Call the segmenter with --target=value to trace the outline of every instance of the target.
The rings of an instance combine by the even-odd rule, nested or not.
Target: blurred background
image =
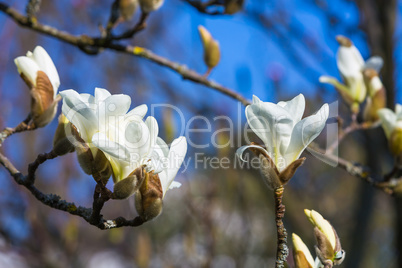
[[[272,192],[265,187],[257,170],[235,166],[235,150],[246,143],[243,129],[246,125],[244,109],[237,101],[203,86],[182,80],[176,73],[143,59],[106,50],[96,56],[85,55],[78,48],[18,26],[4,14],[0,14],[0,127],[14,127],[24,119],[31,109],[28,92],[12,60],[39,45],[43,46],[51,56],[59,72],[61,83],[59,90],[74,89],[81,93],[93,94],[95,86],[105,88],[115,94],[122,93],[131,95],[133,107],[142,104],[172,104],[183,112],[185,126],[176,110],[158,107],[152,114],[159,122],[161,137],[170,142],[188,128],[207,129],[205,120],[191,120],[194,116],[203,115],[211,124],[211,131],[187,134],[193,143],[206,144],[205,148],[189,147],[186,162],[190,161],[186,172],[179,172],[177,180],[183,184],[181,188],[169,191],[164,202],[164,211],[158,218],[139,227],[101,231],[77,217],[47,207],[37,201],[24,189],[16,184],[4,169],[0,167],[0,267],[273,267],[275,262],[276,238]],[[401,14],[402,2],[394,0],[296,0],[246,0],[242,10],[232,15],[211,15],[203,14],[183,0],[167,0],[161,9],[151,14],[146,29],[124,43],[145,47],[166,58],[184,64],[202,74],[206,71],[201,43],[197,29],[198,25],[204,25],[220,43],[222,60],[209,77],[251,99],[254,93],[265,101],[287,100],[302,92],[307,98],[306,116],[312,114],[325,102],[332,103],[339,100],[339,113],[346,123],[350,120],[348,110],[333,87],[320,84],[317,77],[324,75],[339,77],[335,57],[338,46],[334,36],[341,34],[351,38],[366,60],[370,55],[381,55],[386,62],[381,74],[387,92],[389,108],[402,100]],[[376,190],[342,170],[325,164],[308,153],[304,153],[308,160],[286,187],[284,201],[286,208],[285,223],[289,236],[294,232],[302,238],[315,256],[313,230],[302,209],[313,209],[321,213],[337,230],[347,255],[342,267],[402,267],[402,200]],[[113,0],[43,1],[37,21],[74,34],[99,35],[98,24],[106,25]],[[90,207],[95,181],[80,170],[74,153],[47,162],[38,169],[36,186],[46,193],[53,193],[77,204]],[[379,177],[389,171],[393,165],[382,130],[378,128],[349,135],[340,146],[339,154],[348,160],[366,165]],[[57,119],[44,128],[11,136],[0,150],[24,173],[39,153],[50,152]],[[107,218],[123,217],[132,218],[136,215],[132,199],[107,202],[102,214]],[[211,168],[208,162],[196,163],[208,157],[229,158],[229,168]],[[138,12],[133,20],[118,26],[114,32],[122,32],[135,24],[139,17]],[[5,1],[23,14],[27,1]],[[232,119],[233,125],[217,117],[222,115]],[[325,147],[325,133],[316,141]],[[258,139],[250,133],[249,140]],[[231,126],[235,131],[227,131]]]

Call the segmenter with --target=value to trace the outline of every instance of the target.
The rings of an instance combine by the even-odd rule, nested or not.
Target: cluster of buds
[[[302,153],[306,148],[321,132],[325,126],[329,113],[329,108],[328,104],[324,104],[316,114],[306,117],[302,119],[305,108],[305,100],[304,95],[300,94],[289,101],[282,101],[278,103],[263,102],[257,97],[253,95],[253,103],[245,108],[246,117],[249,125],[253,131],[264,143],[264,147],[259,145],[254,144],[241,147],[237,150],[237,154],[242,161],[242,155],[246,149],[252,150],[260,159],[260,170],[269,188],[274,189],[278,188],[284,185],[292,178],[296,171],[304,162],[305,158],[299,158]]]
[[[307,210],[306,208],[305,213],[309,220],[314,225],[314,233],[317,243],[315,249],[317,256],[315,261],[306,245],[303,242],[300,237],[295,234],[292,234],[292,238],[294,253],[293,253],[295,265],[296,268],[316,268],[327,267],[329,268],[342,263],[345,257],[345,252],[342,248],[337,233],[331,224],[326,220],[317,212],[313,210]]]
[[[386,98],[385,89],[379,77],[379,72],[383,64],[383,60],[379,57],[375,56],[370,58],[365,62],[359,51],[354,45],[351,40],[343,36],[337,36],[336,39],[340,45],[337,54],[337,65],[344,82],[343,84],[334,77],[324,76],[320,76],[320,82],[334,85],[343,99],[349,106],[353,114],[359,113],[360,109],[360,104],[366,101],[366,105],[364,111],[364,121],[372,123],[379,119],[377,113],[378,110],[385,107],[386,103]]]

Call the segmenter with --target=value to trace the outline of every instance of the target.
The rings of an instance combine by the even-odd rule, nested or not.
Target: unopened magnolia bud
[[[142,12],[147,14],[160,8],[162,5],[164,1],[165,0],[139,0],[139,1],[141,8]]]
[[[138,0],[120,0],[119,3],[119,10],[121,18],[126,21],[130,20],[133,16],[138,6]]]
[[[391,153],[395,156],[402,156],[402,127],[398,127],[398,125],[392,132],[390,137],[389,140],[389,145]]]
[[[203,26],[199,26],[198,28],[200,36],[201,37],[204,50],[204,61],[208,68],[212,69],[213,68],[219,63],[220,59],[220,52],[219,43],[215,40],[213,38],[209,32],[209,31],[204,28]]]
[[[143,182],[145,177],[145,172],[144,167],[140,167],[136,169],[128,176],[128,177],[120,181],[116,182],[115,181],[114,188],[112,198],[115,199],[125,199],[129,197],[133,194],[139,189]]]
[[[56,154],[60,156],[74,151],[75,149],[74,145],[70,142],[71,137],[72,136],[68,137],[66,132],[69,131],[71,132],[72,125],[62,113],[59,117],[59,123],[54,136],[53,143],[53,150]]]
[[[313,268],[314,266],[314,260],[309,250],[299,236],[293,233],[292,235],[293,249],[293,256],[295,264],[295,268]]]
[[[226,0],[224,4],[225,10],[224,8],[224,12],[225,14],[229,14],[231,15],[236,13],[242,9],[243,8],[244,0]]]
[[[144,180],[140,188],[135,195],[135,206],[137,211],[139,215],[144,221],[148,221],[157,217],[162,212],[163,204],[163,191],[161,183],[158,174],[150,173],[145,173]]]

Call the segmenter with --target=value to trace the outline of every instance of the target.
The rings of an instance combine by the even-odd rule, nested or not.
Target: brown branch
[[[274,190],[275,208],[276,223],[277,231],[277,246],[276,259],[276,263],[275,268],[281,268],[285,267],[286,260],[289,253],[289,250],[287,244],[287,232],[284,226],[283,221],[284,216],[285,212],[285,207],[282,203],[282,200],[284,189],[282,186]]]
[[[78,216],[82,218],[90,224],[95,226],[102,230],[122,227],[125,226],[130,226],[134,227],[142,225],[144,223],[140,217],[137,217],[131,220],[128,220],[122,217],[117,218],[112,220],[105,220],[101,214],[97,222],[93,221],[93,209],[80,206],[77,207],[73,202],[69,202],[65,200],[62,200],[60,196],[52,194],[45,194],[35,187],[33,183],[28,176],[24,176],[4,155],[0,153],[0,164],[4,166],[17,183],[23,186],[30,191],[33,196],[39,201],[45,205],[55,209],[67,212],[70,214]]]

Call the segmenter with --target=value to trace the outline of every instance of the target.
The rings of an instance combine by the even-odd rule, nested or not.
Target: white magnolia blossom
[[[355,102],[360,103],[364,101],[366,97],[367,91],[362,72],[366,69],[373,69],[379,72],[383,64],[383,61],[381,57],[375,56],[370,58],[365,62],[360,52],[348,38],[342,36],[338,36],[337,39],[340,44],[337,54],[337,66],[345,84],[343,84],[333,77],[327,76],[320,76],[319,81],[323,83],[328,83],[334,85],[338,90],[347,103],[351,104]]]
[[[329,113],[329,109],[328,104],[324,104],[317,113],[302,119],[305,108],[305,100],[304,95],[300,94],[288,102],[282,101],[277,104],[268,102],[263,102],[257,97],[253,95],[253,103],[246,107],[246,115],[248,123],[255,134],[262,140],[269,155],[280,172],[286,168],[289,164],[298,159],[304,150],[321,132],[325,126]],[[243,153],[247,148],[254,147],[253,145],[239,147],[237,154],[241,157]]]
[[[37,82],[38,71],[42,71],[46,74],[50,81],[53,87],[53,95],[56,99],[57,92],[60,85],[60,81],[58,73],[56,68],[51,58],[43,47],[37,46],[32,52],[28,51],[26,56],[17,57],[14,61],[18,69],[18,72],[22,75],[34,86],[36,86]]]
[[[391,136],[395,129],[402,129],[402,106],[401,104],[397,104],[396,103],[395,112],[387,108],[379,109],[378,114],[380,118],[382,126],[386,135],[389,140]]]

